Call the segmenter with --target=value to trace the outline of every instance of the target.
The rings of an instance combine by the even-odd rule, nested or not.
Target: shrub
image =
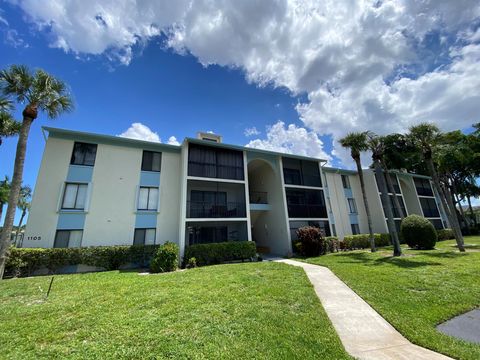
[[[369,234],[359,234],[355,235],[349,235],[345,236],[343,240],[340,242],[339,247],[340,250],[346,250],[363,249],[370,248],[370,238]],[[378,247],[388,246],[392,244],[391,243],[390,234],[386,233],[378,234],[380,233],[375,233],[374,236],[375,242],[375,246]]]
[[[309,257],[318,256],[323,253],[325,253],[326,243],[325,238],[324,238],[320,229],[316,227],[310,226],[305,226],[307,227],[302,227],[297,230],[297,236],[298,240],[294,244],[296,251],[302,255]]]
[[[103,268],[107,270],[114,270],[127,263],[134,263],[143,266],[145,262],[150,260],[158,246],[156,245],[149,245],[145,246],[111,246],[95,247],[73,248],[11,248],[9,257],[6,264],[5,276],[30,276],[37,270],[45,268],[51,273],[57,272],[60,268],[65,266],[83,264]]]
[[[410,215],[402,220],[401,227],[401,231],[404,239],[408,246],[412,248],[427,249],[433,249],[437,241],[437,233],[432,223],[427,219],[417,215]]]
[[[196,268],[197,266],[196,258],[194,257],[192,257],[188,259],[186,266],[187,269]]]
[[[178,257],[179,249],[177,244],[171,242],[167,242],[158,248],[150,264],[150,271],[154,273],[175,271],[177,269],[178,261]]]
[[[454,239],[455,237],[452,229],[447,228],[445,229],[441,229],[437,230],[437,235],[438,241],[442,241],[447,240]]]
[[[229,242],[204,244],[197,244],[188,246],[185,251],[184,257],[184,261],[193,257],[195,257],[198,266],[217,264],[228,261],[252,259],[256,257],[256,246],[254,242],[250,241],[233,241]]]
[[[331,253],[340,251],[339,250],[339,241],[337,237],[335,236],[330,236],[325,238],[326,242],[326,252]]]

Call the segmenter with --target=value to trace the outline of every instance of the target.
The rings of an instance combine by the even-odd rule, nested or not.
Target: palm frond
[[[11,65],[10,68],[0,71],[0,87],[3,94],[7,96],[11,96],[15,97],[18,102],[23,103],[30,100],[30,92],[31,86],[33,82],[33,76],[27,66],[21,65]]]

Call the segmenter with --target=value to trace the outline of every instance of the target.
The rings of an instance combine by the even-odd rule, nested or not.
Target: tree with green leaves
[[[448,186],[442,186],[434,161],[434,151],[436,147],[441,139],[441,133],[437,126],[427,123],[423,123],[410,127],[408,136],[409,141],[415,146],[422,155],[423,159],[431,177],[436,191],[439,195],[443,208],[452,229],[453,230],[459,251],[463,252],[465,251],[463,238],[456,213],[456,208],[452,199],[452,195]]]
[[[8,98],[0,96],[0,145],[2,145],[4,137],[8,137],[16,135],[19,133],[21,124],[19,122],[15,121],[11,113],[13,109],[13,104]]]
[[[360,156],[361,152],[369,150],[368,143],[368,139],[367,132],[358,132],[354,133],[350,133],[338,141],[342,147],[349,148],[351,153],[351,156],[355,162],[360,182],[362,193],[364,205],[366,213],[369,232],[369,238],[371,250],[372,252],[376,252],[374,235],[371,215],[365,188],[365,184],[361,162]]]
[[[393,205],[390,197],[386,179],[390,178],[390,174],[384,169],[383,162],[383,156],[385,149],[385,145],[383,141],[383,138],[371,132],[367,132],[368,140],[368,146],[372,153],[372,159],[379,188],[381,195],[381,199],[384,206],[385,215],[387,219],[387,225],[393,246],[394,250],[393,255],[398,256],[402,255],[398,233],[394,222]],[[396,194],[392,183],[391,186],[391,192],[393,193],[393,197],[396,198]],[[397,209],[401,210],[399,204]]]
[[[21,247],[23,242],[22,240],[19,244],[18,239],[19,233],[22,227],[24,219],[30,209],[31,202],[30,204],[30,202],[32,194],[32,190],[29,186],[25,186],[21,188],[19,199],[17,206],[18,208],[21,212],[21,216],[18,223],[15,235],[15,239],[16,245],[17,246]]]
[[[30,127],[40,111],[45,113],[49,118],[54,119],[73,108],[73,101],[65,83],[41,69],[32,72],[27,66],[14,65],[0,72],[0,88],[2,95],[24,106],[22,124],[20,129],[16,152],[12,182],[4,225],[0,241],[0,278],[2,280],[9,247],[10,237],[21,188],[27,144]]]
[[[5,180],[0,181],[0,219],[2,218],[4,205],[9,202],[8,201],[11,186],[11,184],[8,177],[6,175],[4,179]]]

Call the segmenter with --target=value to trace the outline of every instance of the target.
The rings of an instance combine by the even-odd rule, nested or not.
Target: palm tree
[[[15,135],[19,133],[21,124],[14,120],[10,112],[13,108],[12,102],[8,99],[4,97],[0,96],[0,145],[2,145],[3,137],[7,137]]]
[[[22,113],[23,119],[18,139],[11,190],[10,192],[4,226],[0,242],[0,279],[2,279],[10,240],[10,235],[12,230],[15,212],[18,202],[22,181],[27,142],[30,128],[33,122],[37,118],[39,110],[45,112],[49,118],[53,119],[59,117],[62,113],[70,111],[74,105],[65,83],[42,70],[38,69],[33,73],[25,66],[13,65],[9,68],[0,72],[0,88],[4,96],[12,98],[18,103],[25,106]]]
[[[3,210],[4,205],[8,202],[9,195],[11,186],[11,184],[7,176],[6,175],[4,180],[0,182],[0,219],[2,218]]]
[[[390,174],[384,171],[382,164],[382,160],[385,146],[383,142],[382,138],[371,132],[367,132],[369,149],[372,151],[372,159],[381,195],[381,199],[384,206],[385,214],[387,218],[387,224],[394,249],[393,256],[401,256],[401,248],[397,230],[395,225],[393,212],[392,209],[392,202],[388,193],[386,178],[389,178]],[[392,192],[395,199],[396,196],[392,184]]]
[[[17,206],[20,211],[21,209],[21,215],[18,226],[17,227],[15,235],[15,241],[17,246],[21,247],[23,240],[19,243],[17,243],[19,233],[21,229],[23,222],[24,219],[27,213],[30,209],[30,202],[32,191],[30,187],[29,186],[25,186],[21,188],[20,194]]]
[[[433,161],[433,154],[434,148],[441,134],[441,133],[437,126],[427,123],[422,123],[416,126],[412,126],[409,130],[409,139],[419,150],[422,154],[424,160],[433,182],[435,189],[439,196],[446,215],[454,233],[459,251],[465,252],[463,237],[456,213],[456,209],[452,199],[452,196],[448,186],[442,187],[440,181],[440,179]]]
[[[349,133],[343,138],[338,141],[342,147],[349,148],[351,152],[351,156],[355,162],[359,176],[365,209],[368,223],[370,244],[372,253],[376,251],[375,247],[375,243],[371,216],[366,193],[364,180],[360,157],[360,152],[368,150],[367,133],[365,132],[358,132],[356,133]]]

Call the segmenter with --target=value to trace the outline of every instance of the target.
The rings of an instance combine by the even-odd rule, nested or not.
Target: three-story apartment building
[[[357,172],[326,167],[324,160],[232,145],[222,143],[221,136],[201,132],[197,138],[188,138],[179,146],[52,128],[43,128],[48,134],[23,243],[23,247],[66,247],[145,244],[156,244],[172,241],[178,243],[182,255],[186,247],[193,244],[228,241],[254,240],[261,251],[282,255],[292,251],[291,244],[299,227],[310,225],[319,227],[328,235],[342,236],[368,232],[361,190]],[[391,197],[397,196],[405,214],[418,214],[430,219],[436,228],[443,228],[446,223],[428,177],[393,171],[391,175],[395,190]],[[366,189],[375,232],[388,232],[384,211],[374,172],[365,169]],[[398,227],[400,222],[399,209],[393,209]]]

